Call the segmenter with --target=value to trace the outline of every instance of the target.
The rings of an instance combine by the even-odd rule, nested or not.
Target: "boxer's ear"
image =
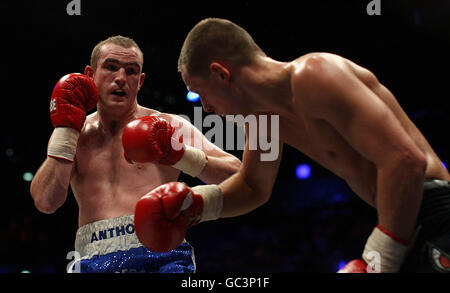
[[[217,62],[212,62],[209,67],[211,72],[219,77],[219,79],[223,81],[228,84],[229,84],[230,80],[230,71],[223,65]]]
[[[144,83],[146,75],[145,73],[141,73],[141,76],[140,77],[138,90],[140,90],[142,86]]]
[[[88,65],[85,68],[84,73],[91,78],[93,78],[94,72],[94,68],[93,70],[92,66]]]

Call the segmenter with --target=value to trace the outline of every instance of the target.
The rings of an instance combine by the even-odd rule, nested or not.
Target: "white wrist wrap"
[[[193,177],[200,175],[207,163],[207,158],[205,154],[202,150],[186,145],[185,151],[182,157],[178,162],[173,165],[173,167]]]
[[[368,263],[367,270],[368,273],[394,273],[398,272],[401,266],[409,247],[398,242],[393,239],[376,227],[368,239],[366,243],[362,258]]]
[[[218,219],[221,214],[223,206],[223,197],[221,189],[218,185],[201,185],[191,188],[194,192],[202,196],[204,204],[203,206],[203,210],[200,221],[201,222]]]
[[[71,128],[65,127],[58,127],[54,129],[51,140],[48,146],[47,153],[48,156],[52,157],[61,158],[73,162],[75,156],[77,144],[79,133],[77,130]]]

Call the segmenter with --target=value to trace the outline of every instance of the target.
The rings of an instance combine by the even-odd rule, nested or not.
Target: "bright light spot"
[[[447,169],[447,167],[445,163],[443,162],[441,162],[445,169]]]
[[[311,169],[309,165],[307,164],[301,164],[297,166],[296,171],[296,177],[300,179],[307,179],[310,177],[311,173]]]
[[[196,102],[200,99],[200,95],[194,92],[190,91],[189,91],[186,96],[188,101],[195,102]]]
[[[338,270],[341,270],[346,264],[346,262],[342,260],[338,262]]]
[[[30,172],[25,172],[23,175],[23,180],[27,182],[29,182],[33,179],[34,175]]]
[[[19,273],[31,273],[31,271],[29,270],[23,270]]]

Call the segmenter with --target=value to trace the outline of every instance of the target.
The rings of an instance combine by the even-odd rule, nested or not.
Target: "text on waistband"
[[[129,224],[125,226],[125,225],[113,227],[108,229],[102,230],[95,232],[92,233],[91,239],[91,243],[95,241],[99,241],[101,240],[108,239],[128,234],[133,234],[135,230],[135,229],[133,224]]]

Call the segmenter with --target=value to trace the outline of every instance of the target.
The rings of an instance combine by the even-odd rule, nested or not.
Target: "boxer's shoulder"
[[[91,135],[97,131],[99,127],[99,121],[98,112],[95,112],[87,116],[83,127],[80,134],[80,137],[83,137]]]
[[[321,53],[310,53],[302,56],[291,62],[295,68],[293,78],[308,78],[318,82],[326,82],[329,88],[330,84],[330,81],[334,81],[339,82],[343,74],[350,74],[356,76],[364,82],[377,82],[375,75],[369,70],[342,56],[331,53],[319,52]]]
[[[154,109],[149,108],[138,105],[136,114],[136,118],[138,118],[146,116],[151,116],[153,115],[158,116],[162,113],[161,112]]]
[[[362,68],[349,60],[336,54],[319,52],[307,54],[291,62],[292,69],[291,72],[291,91],[296,100],[311,110],[317,108],[321,109],[323,105],[328,103],[330,98],[336,96],[336,93],[342,93],[343,89],[350,89],[349,81],[357,80],[354,77],[360,78]]]
[[[157,116],[167,121],[175,126],[180,126],[185,124],[190,125],[187,120],[178,115],[171,113],[162,112],[152,109],[140,106],[139,105],[138,111],[137,118],[145,116],[150,116],[152,115]]]
[[[333,70],[341,69],[341,70],[347,67],[347,62],[348,60],[341,56],[335,54],[323,52],[316,52],[303,55],[291,62],[291,64],[293,67],[293,78],[309,78],[314,77],[318,78],[332,76],[326,73],[333,73]]]

